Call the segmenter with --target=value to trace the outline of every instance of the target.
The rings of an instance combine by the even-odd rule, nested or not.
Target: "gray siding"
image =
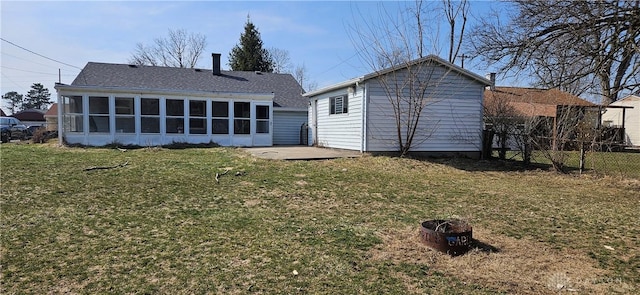
[[[353,94],[348,94],[348,113],[344,114],[330,114],[330,97],[347,94],[347,88],[325,93],[317,97],[317,124],[316,128],[317,134],[317,140],[316,144],[323,147],[357,150],[361,150],[362,136],[362,107],[363,87],[353,87],[357,88]]]
[[[274,107],[273,116],[273,129],[273,145],[296,145],[300,143],[300,135],[301,125],[307,122],[308,119],[306,110],[300,111],[281,111]]]
[[[482,114],[482,98],[484,86],[443,66],[429,66],[421,69],[419,81],[430,82],[425,95],[427,104],[421,115],[419,126],[413,141],[412,151],[438,152],[481,151]],[[394,112],[382,83],[377,79],[367,80],[369,101],[367,111],[367,151],[398,151],[398,139]],[[396,79],[400,82],[408,77],[407,71],[403,70],[394,76],[386,76],[385,79]]]

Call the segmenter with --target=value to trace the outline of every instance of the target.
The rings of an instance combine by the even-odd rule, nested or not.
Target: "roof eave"
[[[179,96],[207,97],[220,98],[248,98],[262,100],[273,100],[276,94],[272,93],[261,93],[239,92],[228,92],[206,91],[192,91],[168,89],[159,89],[137,88],[110,86],[81,86],[56,83],[54,88],[59,92],[67,91],[70,92],[85,92],[92,91],[99,92],[122,93],[127,93],[129,94],[134,93],[160,95]]]
[[[360,82],[364,81],[364,75],[363,77],[359,77],[335,84],[313,91],[305,93],[302,95],[305,97],[311,98],[311,97],[319,95],[328,92],[348,87],[357,83],[362,83]]]

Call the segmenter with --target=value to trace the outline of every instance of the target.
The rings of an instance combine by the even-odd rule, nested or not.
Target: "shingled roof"
[[[308,105],[308,100],[302,96],[303,89],[291,74],[270,73],[243,71],[223,71],[218,75],[214,75],[212,70],[168,67],[146,66],[89,62],[78,75],[71,85],[87,87],[114,87],[138,89],[182,91],[249,93],[274,93],[274,107],[301,109],[306,109]]]
[[[544,89],[516,87],[495,87],[495,90],[486,89],[484,92],[484,104],[491,109],[491,105],[501,101],[507,101],[519,115],[526,116],[537,116],[556,117],[556,106],[595,106],[597,105],[569,93],[556,89]]]

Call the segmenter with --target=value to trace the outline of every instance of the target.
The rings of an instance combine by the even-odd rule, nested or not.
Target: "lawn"
[[[630,178],[563,175],[540,169],[522,172],[499,163],[454,159],[426,161],[381,156],[317,161],[276,161],[255,159],[239,148],[198,148],[176,149],[145,148],[133,150],[68,148],[55,145],[2,144],[1,148],[0,294],[82,293],[259,294],[426,294],[554,294],[572,289],[583,293],[636,294],[640,280],[640,231],[639,227],[640,180]],[[430,218],[464,218],[473,225],[474,238],[496,250],[476,249],[455,259],[421,245],[418,233],[421,222]],[[114,169],[86,169],[110,166]]]

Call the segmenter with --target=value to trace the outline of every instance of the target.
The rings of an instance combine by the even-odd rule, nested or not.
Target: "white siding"
[[[633,146],[640,146],[640,97],[636,96],[630,96],[611,104],[612,106],[629,106],[634,108],[625,110],[625,144]],[[603,122],[610,121],[612,125],[621,127],[622,123],[622,116],[623,112],[622,109],[607,108],[605,113],[602,116]]]
[[[481,150],[482,119],[482,98],[484,86],[477,82],[440,66],[432,67],[422,69],[420,81],[431,81],[425,96],[427,104],[421,115],[411,151],[430,152],[473,152]],[[369,101],[367,111],[367,151],[398,151],[399,147],[394,112],[382,83],[376,79],[372,79],[366,82],[369,83]],[[407,72],[397,74],[397,79],[406,79]]]
[[[300,143],[300,131],[303,124],[308,122],[307,110],[299,111],[281,111],[274,107],[273,116],[274,135],[273,140],[275,145],[296,145]]]
[[[330,92],[317,96],[317,107],[315,132],[317,132],[316,137],[318,146],[354,150],[360,150],[362,141],[362,106],[363,88],[353,86],[354,93],[349,94],[348,88],[346,88]],[[344,114],[330,114],[330,97],[332,97],[347,94],[348,96],[348,113]]]

